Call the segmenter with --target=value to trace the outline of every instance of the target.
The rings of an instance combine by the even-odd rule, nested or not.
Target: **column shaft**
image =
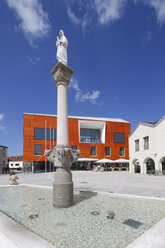
[[[57,145],[62,145],[67,146],[69,145],[68,128],[68,114],[67,97],[67,84],[63,82],[59,82],[61,83],[58,83],[57,88],[58,93],[57,100]]]

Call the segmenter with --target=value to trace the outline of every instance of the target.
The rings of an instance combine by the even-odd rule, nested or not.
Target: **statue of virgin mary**
[[[56,57],[58,61],[59,62],[60,62],[66,65],[67,67],[67,51],[68,43],[67,39],[64,34],[64,32],[65,31],[61,30],[59,32],[60,39],[57,35],[56,48],[57,46],[57,52]]]

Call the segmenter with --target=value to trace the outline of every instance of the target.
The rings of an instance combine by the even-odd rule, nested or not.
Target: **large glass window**
[[[37,140],[45,140],[45,128],[34,128],[34,139]],[[56,129],[51,129],[47,128],[46,131],[46,140],[56,140]]]
[[[105,156],[110,156],[111,151],[110,147],[105,147]]]
[[[139,151],[139,140],[135,140],[135,151]]]
[[[92,156],[96,156],[96,146],[91,146],[90,149],[90,155]]]
[[[34,147],[34,155],[42,155],[42,145],[40,144],[35,144]]]
[[[78,146],[75,145],[71,146],[72,149],[77,150],[77,147]]]
[[[120,157],[124,157],[125,155],[125,148],[124,147],[120,147],[119,149],[119,153]]]
[[[144,150],[149,149],[149,137],[147,136],[145,137],[144,138]]]
[[[85,143],[99,143],[101,142],[100,137],[100,130],[98,129],[91,129],[81,128],[80,131],[80,142]]]
[[[124,133],[114,133],[114,142],[117,143],[124,143],[125,142]]]

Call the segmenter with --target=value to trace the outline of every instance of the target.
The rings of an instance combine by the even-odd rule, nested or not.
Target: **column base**
[[[71,183],[59,184],[53,184],[53,206],[56,207],[67,207],[73,204],[73,182],[69,182]]]
[[[57,169],[54,176],[53,191],[53,206],[56,207],[67,207],[73,204],[73,188],[72,175],[70,171],[66,169],[62,168],[57,168]]]

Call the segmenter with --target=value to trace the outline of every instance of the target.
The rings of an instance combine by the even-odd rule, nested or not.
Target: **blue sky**
[[[165,103],[164,103],[165,81],[165,0],[48,0],[0,0],[0,127],[0,144],[9,146],[9,155],[21,155],[23,151],[23,113],[57,114],[57,92],[55,83],[50,72],[57,62],[56,57],[56,38],[60,29],[63,29],[69,42],[68,53],[68,66],[74,70],[71,85],[68,90],[68,111],[69,115],[97,117],[122,118],[131,122],[132,131],[140,121],[157,121],[164,115]]]

